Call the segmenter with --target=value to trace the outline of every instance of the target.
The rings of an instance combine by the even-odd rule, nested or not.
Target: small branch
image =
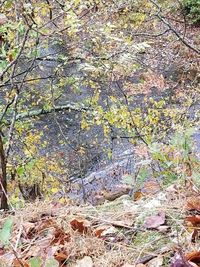
[[[13,115],[9,131],[8,136],[8,142],[7,142],[8,144],[6,149],[5,150],[5,155],[7,159],[9,153],[12,139],[13,135],[14,128],[16,120],[17,112],[17,107],[19,96],[19,91],[17,90],[14,100],[14,108]]]
[[[0,121],[1,123],[8,110],[11,105],[13,104],[15,97],[6,105],[6,106],[3,112],[0,117]]]
[[[2,193],[1,198],[1,209],[5,209],[4,210],[8,209],[8,204],[7,187],[7,176],[6,169],[7,161],[5,157],[5,153],[3,144],[3,140],[1,134],[0,135],[0,164],[1,168],[0,183]]]
[[[143,33],[133,33],[132,36],[137,37],[142,36],[140,37],[145,37],[156,38],[161,36],[169,32],[170,30],[171,29],[166,29],[166,30],[157,34],[153,34]]]
[[[69,104],[58,106],[52,107],[48,109],[44,109],[30,110],[30,111],[19,114],[16,116],[16,120],[20,120],[22,119],[34,117],[51,113],[55,111],[56,112],[67,110],[72,110],[80,112],[88,110],[88,108],[82,105],[83,106],[73,103],[69,103]]]
[[[161,8],[156,1],[152,0],[149,1],[156,7],[158,11],[156,15],[155,15],[162,23],[168,27],[168,30],[174,33],[182,43],[190,49],[194,51],[195,53],[200,54],[200,50],[195,47],[186,41],[178,32],[165,18],[162,14],[161,16],[162,10]]]

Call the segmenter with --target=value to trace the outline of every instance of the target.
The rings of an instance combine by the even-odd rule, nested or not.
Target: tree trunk
[[[0,183],[1,191],[1,203],[0,208],[6,210],[10,207],[8,207],[7,192],[7,182],[6,165],[6,161],[5,154],[4,150],[2,137],[0,133],[0,160],[1,172],[0,176],[1,184]]]

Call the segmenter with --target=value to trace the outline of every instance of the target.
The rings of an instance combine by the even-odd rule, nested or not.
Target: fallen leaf
[[[135,192],[133,197],[134,201],[137,201],[143,197],[144,195],[141,190],[139,190]]]
[[[143,187],[142,189],[142,193],[146,195],[152,195],[160,191],[160,186],[158,182],[157,181],[150,179],[152,180],[149,180],[145,182]]]
[[[198,197],[192,197],[188,199],[186,205],[186,210],[193,210],[200,211],[200,198]]]
[[[56,223],[53,219],[49,218],[47,219],[46,219],[40,222],[36,228],[38,233],[40,233],[44,231],[46,229],[51,228],[49,227],[54,227],[54,228],[58,227]]]
[[[200,251],[194,251],[192,252],[185,255],[185,256],[187,260],[193,262],[194,263],[198,263],[199,265],[200,261]]]
[[[191,226],[198,226],[200,223],[200,215],[195,215],[193,216],[189,216],[185,218],[186,223],[187,222],[189,222],[193,225]]]
[[[95,236],[100,238],[101,237],[105,237],[106,235],[115,234],[116,234],[117,230],[115,227],[108,225],[103,225],[105,226],[100,226],[95,229]]]
[[[63,245],[68,242],[70,241],[70,234],[66,233],[60,228],[56,228],[53,234],[54,234],[53,240],[51,241],[51,245],[57,244],[62,245]]]
[[[81,233],[87,233],[89,228],[91,225],[89,221],[81,218],[76,218],[74,219],[70,222],[70,223],[73,230],[76,230]]]
[[[93,267],[94,266],[92,258],[88,256],[85,256],[85,257],[77,262],[73,267]]]
[[[14,259],[12,265],[14,267],[23,267],[21,266],[26,267],[30,267],[30,265],[26,262],[19,259],[18,261],[18,259]]]
[[[144,225],[147,229],[155,229],[161,225],[163,225],[165,222],[165,214],[164,212],[160,212],[156,215],[154,215],[147,218]]]
[[[70,256],[63,252],[56,252],[54,256],[56,260],[60,263],[62,263],[66,261],[66,259],[67,261],[69,257]]]

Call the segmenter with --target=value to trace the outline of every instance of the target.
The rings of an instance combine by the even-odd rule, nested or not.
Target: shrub
[[[199,24],[200,22],[200,0],[183,0],[183,5],[184,11],[186,15],[192,23],[193,24]]]

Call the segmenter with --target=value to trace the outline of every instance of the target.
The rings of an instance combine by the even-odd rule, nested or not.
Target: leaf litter
[[[89,205],[78,206],[72,203],[55,205],[54,203],[38,202],[34,204],[28,204],[22,209],[16,210],[14,215],[2,213],[0,219],[0,266],[3,267],[11,266],[16,267],[63,267],[68,266],[103,267],[143,266],[150,267],[166,266],[175,267],[200,266],[199,233],[200,218],[198,213],[200,206],[200,197],[194,196],[194,192],[185,194],[184,188],[174,186],[175,189],[157,192],[151,195],[147,194],[136,200],[128,195],[124,195],[112,201],[105,201],[103,204],[95,206]]]

